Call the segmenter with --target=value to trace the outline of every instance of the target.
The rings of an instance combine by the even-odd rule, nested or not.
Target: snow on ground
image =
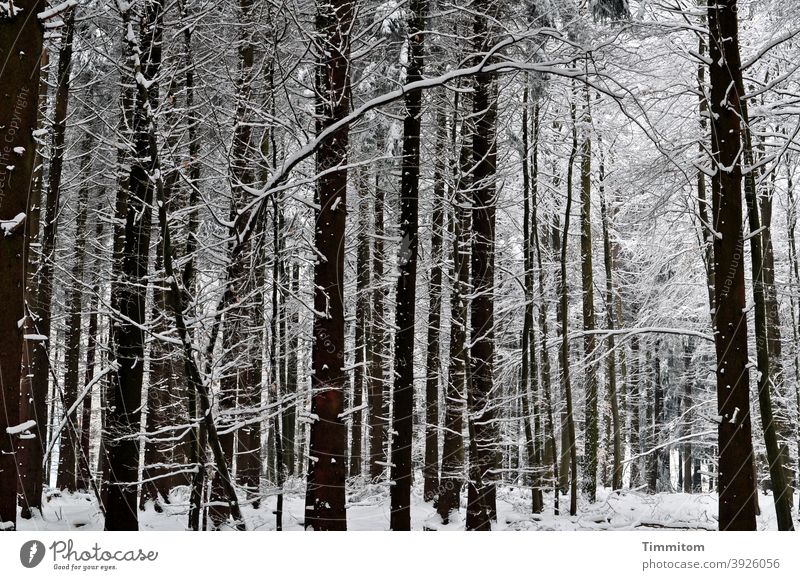
[[[493,526],[494,530],[566,531],[631,530],[717,530],[717,499],[715,494],[660,493],[653,495],[632,491],[613,493],[608,490],[598,490],[598,500],[593,504],[579,499],[578,516],[568,516],[569,495],[560,496],[561,515],[554,516],[552,494],[546,494],[544,514],[530,514],[531,490],[502,484],[498,490],[498,520]],[[93,495],[81,493],[49,493],[43,516],[28,520],[18,519],[19,529],[24,531],[41,530],[60,531],[103,530],[103,519]],[[348,529],[358,531],[389,530],[389,504],[388,489],[381,485],[351,483],[348,490]],[[188,488],[175,488],[170,502],[160,514],[150,502],[140,514],[140,530],[185,530],[188,506]],[[284,502],[284,531],[301,531],[304,505],[304,481],[292,478],[287,484]],[[467,498],[462,494],[462,516],[447,526],[435,525],[438,519],[432,506],[422,500],[421,491],[416,488],[412,498],[412,529],[432,528],[450,530],[463,530],[463,508]],[[243,511],[249,530],[275,530],[276,495],[269,494],[258,510],[244,504]],[[772,496],[761,494],[759,500],[762,513],[758,518],[758,530],[777,530]]]

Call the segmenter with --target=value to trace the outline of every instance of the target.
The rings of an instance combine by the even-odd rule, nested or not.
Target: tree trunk
[[[392,435],[391,442],[390,497],[391,501],[390,530],[410,530],[411,523],[410,504],[413,471],[412,451],[414,402],[414,347],[416,300],[416,283],[418,248],[418,220],[421,108],[422,92],[410,92],[405,97],[406,114],[404,121],[403,154],[401,176],[399,273],[396,290],[395,335]],[[409,30],[409,53],[407,71],[407,82],[417,82],[421,77],[424,53],[423,34],[427,5],[426,0],[413,0],[410,5]]]
[[[564,212],[563,230],[560,245],[560,269],[559,288],[560,304],[558,314],[560,329],[561,346],[559,360],[562,373],[562,379],[565,401],[565,410],[562,425],[562,433],[566,431],[566,438],[562,437],[562,477],[568,457],[570,492],[570,515],[577,515],[577,456],[574,415],[569,363],[568,321],[569,317],[568,302],[567,256],[570,216],[572,205],[573,167],[577,151],[577,134],[575,114],[575,106],[573,101],[570,105],[570,111],[572,130],[572,142],[567,169],[567,197]]]
[[[150,178],[158,162],[152,157],[150,143],[156,133],[150,109],[156,104],[157,84],[149,85],[157,78],[160,67],[163,24],[163,3],[159,0],[148,0],[142,8],[142,25],[138,48],[141,65],[135,68],[139,97],[136,102],[133,126],[135,152],[130,172],[121,273],[123,279],[113,288],[112,307],[121,314],[112,324],[112,335],[119,367],[112,377],[104,436],[105,469],[104,478],[107,486],[105,530],[138,530],[137,497],[137,483],[139,476],[139,440],[144,359],[144,334],[142,329],[145,319],[146,277],[148,273],[151,217],[148,210],[153,201],[153,188]]]
[[[751,135],[747,124],[749,120],[746,103],[741,103],[740,108],[744,125],[742,133],[744,149],[743,157],[748,170],[744,178],[744,189],[750,235],[751,260],[753,284],[752,288],[756,339],[757,375],[757,391],[768,464],[778,527],[782,531],[793,531],[792,510],[792,490],[787,481],[783,461],[784,457],[778,438],[777,422],[775,418],[771,390],[781,383],[780,379],[774,380],[775,374],[772,370],[774,362],[780,368],[780,351],[778,346],[777,354],[770,347],[771,334],[768,324],[778,322],[769,320],[769,309],[766,298],[765,265],[766,244],[772,244],[765,234],[770,230],[762,231],[757,198],[757,189]],[[778,358],[772,359],[775,353]]]
[[[431,236],[428,329],[427,336],[425,420],[425,441],[423,475],[424,479],[423,498],[427,501],[434,501],[438,493],[439,483],[439,395],[442,366],[440,358],[441,332],[443,239],[444,218],[447,127],[445,112],[440,109],[437,114],[434,176],[431,225]]]
[[[619,401],[617,386],[616,346],[615,338],[612,333],[607,339],[609,352],[608,359],[607,376],[608,394],[610,402],[613,457],[613,463],[611,484],[612,490],[621,490],[622,484],[623,440],[622,442],[623,421],[620,416]],[[605,301],[606,315],[606,323],[610,331],[615,330],[616,316],[613,272],[614,266],[614,256],[610,236],[611,220],[608,204],[605,193],[605,169],[601,150],[601,159],[599,168],[600,188],[600,204],[603,235],[604,260],[606,283]]]
[[[46,403],[39,398],[37,410],[45,410],[27,417],[20,415],[20,387],[23,334],[18,322],[24,318],[25,252],[26,214],[30,213],[28,202],[33,179],[36,144],[32,135],[37,123],[40,68],[44,30],[41,20],[30,16],[44,10],[45,2],[38,0],[21,0],[14,3],[20,10],[17,14],[4,16],[0,31],[0,57],[5,64],[0,69],[0,123],[0,212],[1,225],[5,235],[0,239],[0,304],[0,368],[2,396],[0,400],[0,530],[16,528],[16,516],[18,474],[16,452],[23,440],[33,443],[28,449],[41,459],[46,429]],[[41,468],[32,474],[26,469],[22,487],[25,499],[23,505],[30,514],[30,506],[41,508]],[[22,440],[6,431],[26,420],[36,420],[36,426],[29,432],[37,438]],[[36,468],[40,463],[29,460],[24,464]],[[12,51],[25,57],[11,57]]]
[[[542,259],[542,243],[540,239],[538,211],[539,207],[538,168],[539,122],[539,108],[536,104],[534,111],[534,173],[533,178],[534,194],[532,212],[533,221],[532,226],[538,271],[538,288],[541,305],[539,311],[541,370],[542,386],[546,416],[546,444],[545,457],[549,457],[552,464],[552,479],[554,499],[554,514],[559,515],[559,492],[558,488],[559,476],[558,453],[556,440],[551,377],[551,364],[547,341],[549,337],[547,320],[546,275]]]
[[[383,163],[377,162],[375,172],[375,191],[373,212],[374,218],[373,232],[371,319],[369,329],[369,371],[368,382],[369,415],[368,456],[370,478],[375,479],[383,476],[386,457],[387,418],[384,414],[384,390],[385,386],[384,367],[384,356],[387,340],[386,325],[384,277],[384,211],[385,191],[382,185],[382,175]],[[377,144],[376,148],[381,155],[385,146],[380,128],[378,128]]]
[[[454,165],[455,182],[453,194],[454,206],[450,221],[452,252],[450,310],[451,314],[448,379],[445,392],[445,407],[444,434],[440,485],[436,507],[444,525],[449,523],[453,513],[460,510],[460,494],[464,481],[464,453],[463,424],[466,396],[466,385],[465,372],[469,354],[466,343],[466,328],[468,312],[469,274],[470,255],[469,232],[470,217],[467,202],[469,183],[468,167],[471,160],[471,136],[466,119],[461,124],[461,141],[458,161]],[[452,146],[456,147],[456,123],[459,112],[459,93],[456,93],[452,131]]]
[[[87,491],[96,487],[91,471],[90,452],[92,413],[92,388],[86,394],[83,400],[81,411],[80,438],[80,459],[78,463],[78,477],[77,486],[79,490]],[[95,363],[97,358],[98,346],[100,342],[100,334],[98,320],[98,313],[100,294],[99,276],[95,273],[89,309],[89,320],[87,332],[87,344],[85,374],[83,384],[85,389],[94,379]],[[100,239],[102,234],[102,221],[98,220],[95,232],[95,239]]]
[[[287,354],[286,393],[293,402],[284,409],[283,434],[285,443],[283,448],[287,474],[292,476],[295,472],[296,420],[296,410],[298,402],[298,380],[299,310],[295,302],[299,292],[299,278],[300,268],[298,263],[292,263],[291,268],[291,290],[290,295],[293,300],[290,322],[290,330],[287,337]]]
[[[708,8],[710,61],[712,155],[715,171],[712,181],[713,229],[720,234],[714,238],[714,271],[721,274],[715,279],[715,340],[717,359],[717,381],[719,472],[719,530],[755,530],[755,484],[753,470],[753,452],[749,403],[749,367],[747,353],[747,324],[743,257],[741,169],[740,153],[742,142],[741,112],[738,88],[742,86],[738,40],[736,0],[722,0]]]
[[[314,266],[314,311],[312,362],[312,394],[311,413],[314,420],[310,428],[309,461],[305,507],[305,528],[316,530],[346,530],[345,508],[346,432],[342,416],[346,376],[343,369],[345,350],[343,292],[345,228],[346,221],[347,157],[350,127],[343,125],[317,150],[316,165],[317,177],[315,193],[318,206],[315,222],[315,246],[319,257]],[[350,29],[356,7],[354,0],[334,0],[329,3],[317,3],[316,28],[325,46],[325,54],[318,55],[317,74],[317,134],[349,113],[350,102]]]
[[[48,341],[50,336],[55,252],[57,235],[59,203],[64,155],[64,147],[69,100],[74,31],[74,9],[69,11],[59,52],[56,95],[52,131],[52,148],[48,178],[48,184],[40,260],[35,285],[35,298],[31,306],[31,313],[34,319],[34,336],[38,336],[33,346],[30,372],[32,376],[30,393],[23,394],[20,418],[21,423],[31,420],[38,422],[32,432],[36,437],[22,442],[18,451],[21,468],[22,517],[29,518],[33,509],[41,510],[42,485],[47,476],[43,471],[44,450],[47,444],[46,429],[48,418],[47,396],[51,374]],[[16,46],[17,50],[26,51],[25,47]],[[38,10],[32,6],[20,8]]]
[[[531,180],[529,165],[529,81],[526,77],[523,92],[522,128],[522,168],[523,190],[523,239],[525,303],[521,344],[521,375],[520,380],[522,408],[522,415],[528,465],[533,474],[531,513],[541,513],[543,509],[543,499],[541,486],[539,453],[536,444],[537,433],[533,428],[534,419],[531,415],[532,410],[536,409],[536,401],[531,399],[538,382],[535,351],[536,346],[535,331],[533,320],[534,283],[532,237],[530,232]],[[538,144],[538,117],[535,122],[534,144],[533,157],[536,166],[536,148]],[[538,176],[534,173],[534,188]]]
[[[586,360],[584,383],[585,403],[585,448],[584,489],[590,503],[596,502],[599,432],[597,365],[595,359],[596,338],[593,332],[595,328],[594,291],[591,225],[591,137],[588,132],[591,125],[591,118],[588,87],[586,93],[586,102],[582,118],[583,132],[581,150],[581,263],[583,328],[585,333],[584,340],[584,356]]]
[[[630,393],[628,410],[631,416],[631,427],[630,444],[632,457],[630,463],[630,489],[636,489],[641,485],[642,465],[641,455],[644,445],[641,436],[641,419],[642,389],[639,342],[638,336],[634,334],[631,338],[630,355]]]
[[[360,168],[356,170],[357,182],[356,188],[358,193],[357,206],[358,234],[357,232],[356,295],[355,347],[353,385],[354,390],[352,419],[352,439],[350,465],[350,477],[360,477],[363,472],[363,454],[362,450],[363,430],[363,407],[368,385],[366,379],[366,356],[369,308],[370,258],[368,199],[369,180],[365,174],[365,170]]]
[[[65,412],[73,406],[78,396],[82,309],[84,268],[86,253],[86,224],[88,211],[90,170],[91,166],[93,137],[88,131],[81,147],[85,156],[81,159],[79,174],[85,181],[81,184],[78,199],[76,224],[74,236],[75,244],[75,260],[72,271],[74,284],[70,291],[65,338],[65,368],[62,403]],[[61,435],[56,485],[57,488],[72,491],[77,490],[77,460],[81,449],[77,409],[67,417],[66,426]]]
[[[796,486],[794,474],[794,461],[791,451],[792,436],[794,430],[790,405],[791,397],[785,377],[783,362],[779,308],[775,279],[775,266],[772,236],[772,209],[775,173],[771,175],[773,182],[765,196],[756,196],[756,200],[760,199],[761,225],[765,228],[761,233],[763,252],[763,267],[762,271],[766,314],[767,346],[770,359],[770,382],[776,394],[775,421],[781,461],[785,474],[784,478],[787,486],[786,494],[790,512],[793,502],[793,497]]]
[[[499,466],[497,429],[494,404],[491,397],[494,386],[494,360],[495,354],[494,303],[495,219],[497,197],[496,184],[496,156],[497,83],[492,74],[478,73],[474,80],[473,111],[474,118],[472,186],[472,249],[471,264],[472,286],[470,355],[472,380],[469,413],[475,436],[474,446],[478,456],[470,455],[470,464],[479,473],[480,481],[470,478],[470,496],[467,509],[467,530],[491,530],[490,521],[496,519],[496,470]],[[491,11],[496,10],[488,0],[479,0],[475,8],[476,12],[473,31],[476,52],[486,51],[493,40]]]

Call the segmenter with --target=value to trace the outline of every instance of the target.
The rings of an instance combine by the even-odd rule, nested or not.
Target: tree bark
[[[434,501],[439,489],[439,396],[442,365],[440,358],[441,334],[443,235],[445,214],[444,209],[447,130],[445,111],[439,110],[437,114],[434,176],[431,225],[429,300],[426,367],[425,432],[424,464],[423,468],[424,486],[423,492],[425,501]]]
[[[346,221],[347,159],[349,128],[346,124],[334,133],[317,151],[316,164],[317,178],[315,192],[318,207],[315,223],[315,244],[318,254],[314,269],[314,317],[312,356],[312,393],[311,414],[314,419],[310,431],[305,517],[304,528],[325,531],[345,530],[347,526],[345,509],[346,431],[342,417],[346,376],[343,370],[345,350],[343,295],[345,225]],[[316,82],[317,94],[317,134],[349,113],[350,102],[350,30],[356,7],[354,0],[334,0],[329,3],[317,3],[316,29],[324,46],[317,47],[324,54],[318,54]]]
[[[33,180],[36,145],[32,134],[37,123],[40,69],[44,30],[41,20],[30,16],[44,10],[45,3],[40,0],[21,0],[15,3],[20,13],[4,15],[0,31],[0,57],[5,64],[0,69],[0,144],[0,218],[4,234],[0,240],[0,303],[4,304],[0,311],[0,374],[2,378],[0,405],[0,529],[14,529],[16,522],[18,471],[16,453],[21,441],[17,435],[9,434],[6,429],[22,423],[27,418],[20,416],[20,387],[23,334],[19,322],[24,318],[25,256],[26,215],[31,212],[28,202]],[[41,507],[41,468],[38,476],[24,472],[33,488],[22,481],[26,506]],[[30,449],[41,450],[45,444],[43,436],[46,432],[46,402],[37,400],[45,410],[40,414],[34,414],[33,419],[37,422],[31,434],[37,436]],[[11,58],[12,53],[25,56]]]
[[[363,169],[356,170],[357,180],[356,190],[358,195],[357,206],[358,234],[357,232],[356,295],[355,348],[353,382],[354,395],[353,402],[352,438],[350,464],[350,477],[361,477],[363,470],[363,454],[362,450],[363,430],[363,413],[362,409],[367,389],[366,356],[369,308],[370,258],[368,199],[367,190],[369,182]]]
[[[469,233],[470,216],[467,201],[469,182],[468,166],[471,161],[471,133],[465,118],[461,124],[461,139],[459,157],[453,168],[455,183],[453,190],[453,210],[450,221],[452,246],[450,310],[450,328],[448,380],[445,390],[445,407],[444,434],[440,485],[436,507],[443,524],[448,524],[453,516],[460,508],[460,493],[464,483],[464,453],[463,422],[466,398],[466,367],[469,357],[466,341],[466,331],[468,308],[470,254]],[[452,129],[452,146],[456,147],[456,129],[459,110],[459,93],[456,93]]]
[[[607,339],[609,351],[607,373],[608,396],[610,401],[613,462],[611,484],[612,490],[620,490],[622,486],[622,470],[623,448],[622,435],[623,427],[620,415],[619,400],[617,389],[616,345],[615,337],[612,333]],[[613,331],[616,325],[615,300],[613,272],[614,267],[613,252],[610,235],[611,223],[611,218],[605,193],[605,169],[601,150],[601,159],[599,168],[600,188],[600,204],[603,235],[604,257],[606,284],[605,300],[606,316],[606,323],[609,329]]]
[[[420,162],[421,92],[407,93],[405,100],[406,113],[404,121],[403,153],[401,174],[399,274],[396,287],[395,334],[392,436],[391,440],[390,497],[391,502],[390,530],[410,530],[411,523],[410,504],[413,471],[412,451],[414,402],[414,349],[418,244],[419,166]],[[411,0],[409,23],[409,53],[406,73],[408,82],[420,81],[424,55],[423,31],[427,12],[427,0]]]
[[[65,338],[65,369],[62,400],[64,412],[73,407],[78,395],[82,313],[84,268],[86,253],[86,226],[89,198],[89,186],[93,139],[88,131],[82,145],[84,156],[81,160],[79,174],[85,181],[81,184],[78,197],[76,225],[74,234],[75,246],[75,260],[72,271],[74,284],[70,291]],[[56,484],[57,488],[72,491],[77,490],[78,462],[81,449],[77,409],[68,416],[66,426],[61,435]]]
[[[572,205],[573,167],[577,151],[577,134],[575,114],[575,106],[573,101],[570,105],[570,111],[572,130],[572,142],[567,169],[567,197],[564,212],[563,230],[560,245],[560,269],[559,288],[560,304],[558,312],[558,321],[560,325],[560,334],[561,344],[559,360],[562,373],[562,379],[565,401],[565,409],[562,426],[562,433],[566,432],[566,437],[562,437],[562,478],[564,478],[565,464],[569,466],[570,515],[577,515],[577,454],[573,405],[569,361],[568,321],[569,317],[568,300],[567,257],[570,216]]]
[[[712,204],[713,228],[719,235],[714,238],[715,282],[715,340],[717,359],[717,382],[719,473],[719,530],[755,530],[755,485],[753,467],[753,452],[749,403],[749,380],[745,287],[743,257],[741,169],[740,153],[742,142],[741,112],[738,89],[741,85],[741,61],[739,53],[736,0],[721,0],[708,8],[710,72],[711,93],[710,98],[712,155],[715,171],[712,181]]]
[[[35,297],[30,307],[36,336],[45,338],[35,340],[32,348],[30,393],[23,394],[20,423],[34,419],[37,423],[32,432],[36,438],[23,440],[18,451],[21,470],[22,518],[29,518],[33,509],[41,510],[42,486],[46,477],[42,467],[47,440],[46,433],[48,418],[47,396],[50,376],[50,346],[48,342],[50,336],[55,252],[56,247],[67,116],[69,103],[70,84],[74,31],[74,9],[69,11],[65,24],[64,36],[59,51],[57,74],[57,83],[52,131],[52,149],[48,177],[45,214],[39,267],[34,285]],[[31,6],[20,6],[25,12],[29,9],[40,10]]]
[[[757,391],[763,432],[778,526],[779,531],[793,531],[792,508],[792,496],[793,490],[789,487],[783,462],[784,458],[778,437],[778,422],[775,418],[771,391],[781,383],[780,379],[774,380],[773,363],[777,362],[780,368],[780,350],[775,353],[770,347],[771,333],[769,327],[770,321],[766,295],[767,289],[765,260],[766,256],[766,245],[771,243],[766,235],[769,229],[762,231],[757,195],[757,189],[751,135],[748,125],[749,119],[746,103],[741,103],[740,108],[744,125],[742,133],[744,150],[743,157],[748,170],[744,178],[744,189],[750,235],[751,260],[753,284],[752,284],[757,365]],[[777,354],[778,358],[774,360],[772,354]]]
[[[153,189],[150,177],[157,166],[157,160],[152,157],[150,143],[155,131],[150,108],[154,105],[158,89],[155,83],[160,69],[163,26],[163,3],[159,0],[148,0],[142,8],[142,26],[138,46],[141,65],[136,67],[138,92],[134,115],[133,128],[135,152],[130,171],[120,283],[113,288],[112,306],[119,315],[112,323],[112,333],[119,369],[112,377],[107,411],[104,438],[106,498],[106,513],[105,530],[138,530],[137,497],[137,483],[139,476],[139,440],[144,359],[144,336],[146,279],[148,272],[151,216],[148,210],[153,201]]]
[[[584,336],[584,356],[586,361],[584,381],[585,405],[585,446],[584,490],[589,501],[593,503],[596,499],[599,433],[598,396],[597,365],[595,360],[596,336],[592,333],[595,329],[594,290],[591,224],[591,137],[588,132],[591,122],[589,95],[587,86],[586,101],[582,117],[583,131],[581,149],[581,249],[582,309]]]

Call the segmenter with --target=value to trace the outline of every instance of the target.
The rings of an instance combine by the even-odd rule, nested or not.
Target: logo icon
[[[20,550],[20,560],[23,566],[27,568],[33,568],[40,564],[44,558],[46,550],[44,544],[37,540],[30,540],[23,544]]]

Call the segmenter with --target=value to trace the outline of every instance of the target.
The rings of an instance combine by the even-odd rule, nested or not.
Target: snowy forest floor
[[[598,499],[593,505],[580,498],[577,516],[568,516],[569,496],[561,495],[560,502],[562,515],[553,516],[553,493],[545,494],[545,511],[541,514],[530,514],[531,496],[530,489],[501,484],[498,488],[498,520],[493,525],[493,530],[565,531],[640,530],[717,530],[717,496],[711,493],[661,493],[653,495],[627,490],[614,494],[608,489],[598,489]],[[103,516],[93,495],[82,493],[49,493],[43,516],[28,520],[18,519],[20,531],[66,531],[85,530],[98,531],[103,529]],[[349,530],[372,531],[389,530],[389,496],[386,486],[361,484],[348,486],[347,522]],[[188,487],[177,487],[172,494],[169,503],[160,514],[151,502],[139,513],[140,529],[146,531],[186,530],[188,503]],[[285,487],[283,524],[284,530],[301,532],[304,507],[304,480],[291,478]],[[434,523],[440,521],[431,504],[423,502],[421,490],[415,487],[412,497],[412,530],[430,529],[464,530],[463,518],[443,527]],[[274,530],[277,495],[268,495],[258,509],[246,504],[243,510],[249,530]],[[761,493],[758,500],[762,512],[757,521],[759,530],[777,530],[774,507],[771,496]],[[466,501],[465,492],[462,496],[462,518]]]

